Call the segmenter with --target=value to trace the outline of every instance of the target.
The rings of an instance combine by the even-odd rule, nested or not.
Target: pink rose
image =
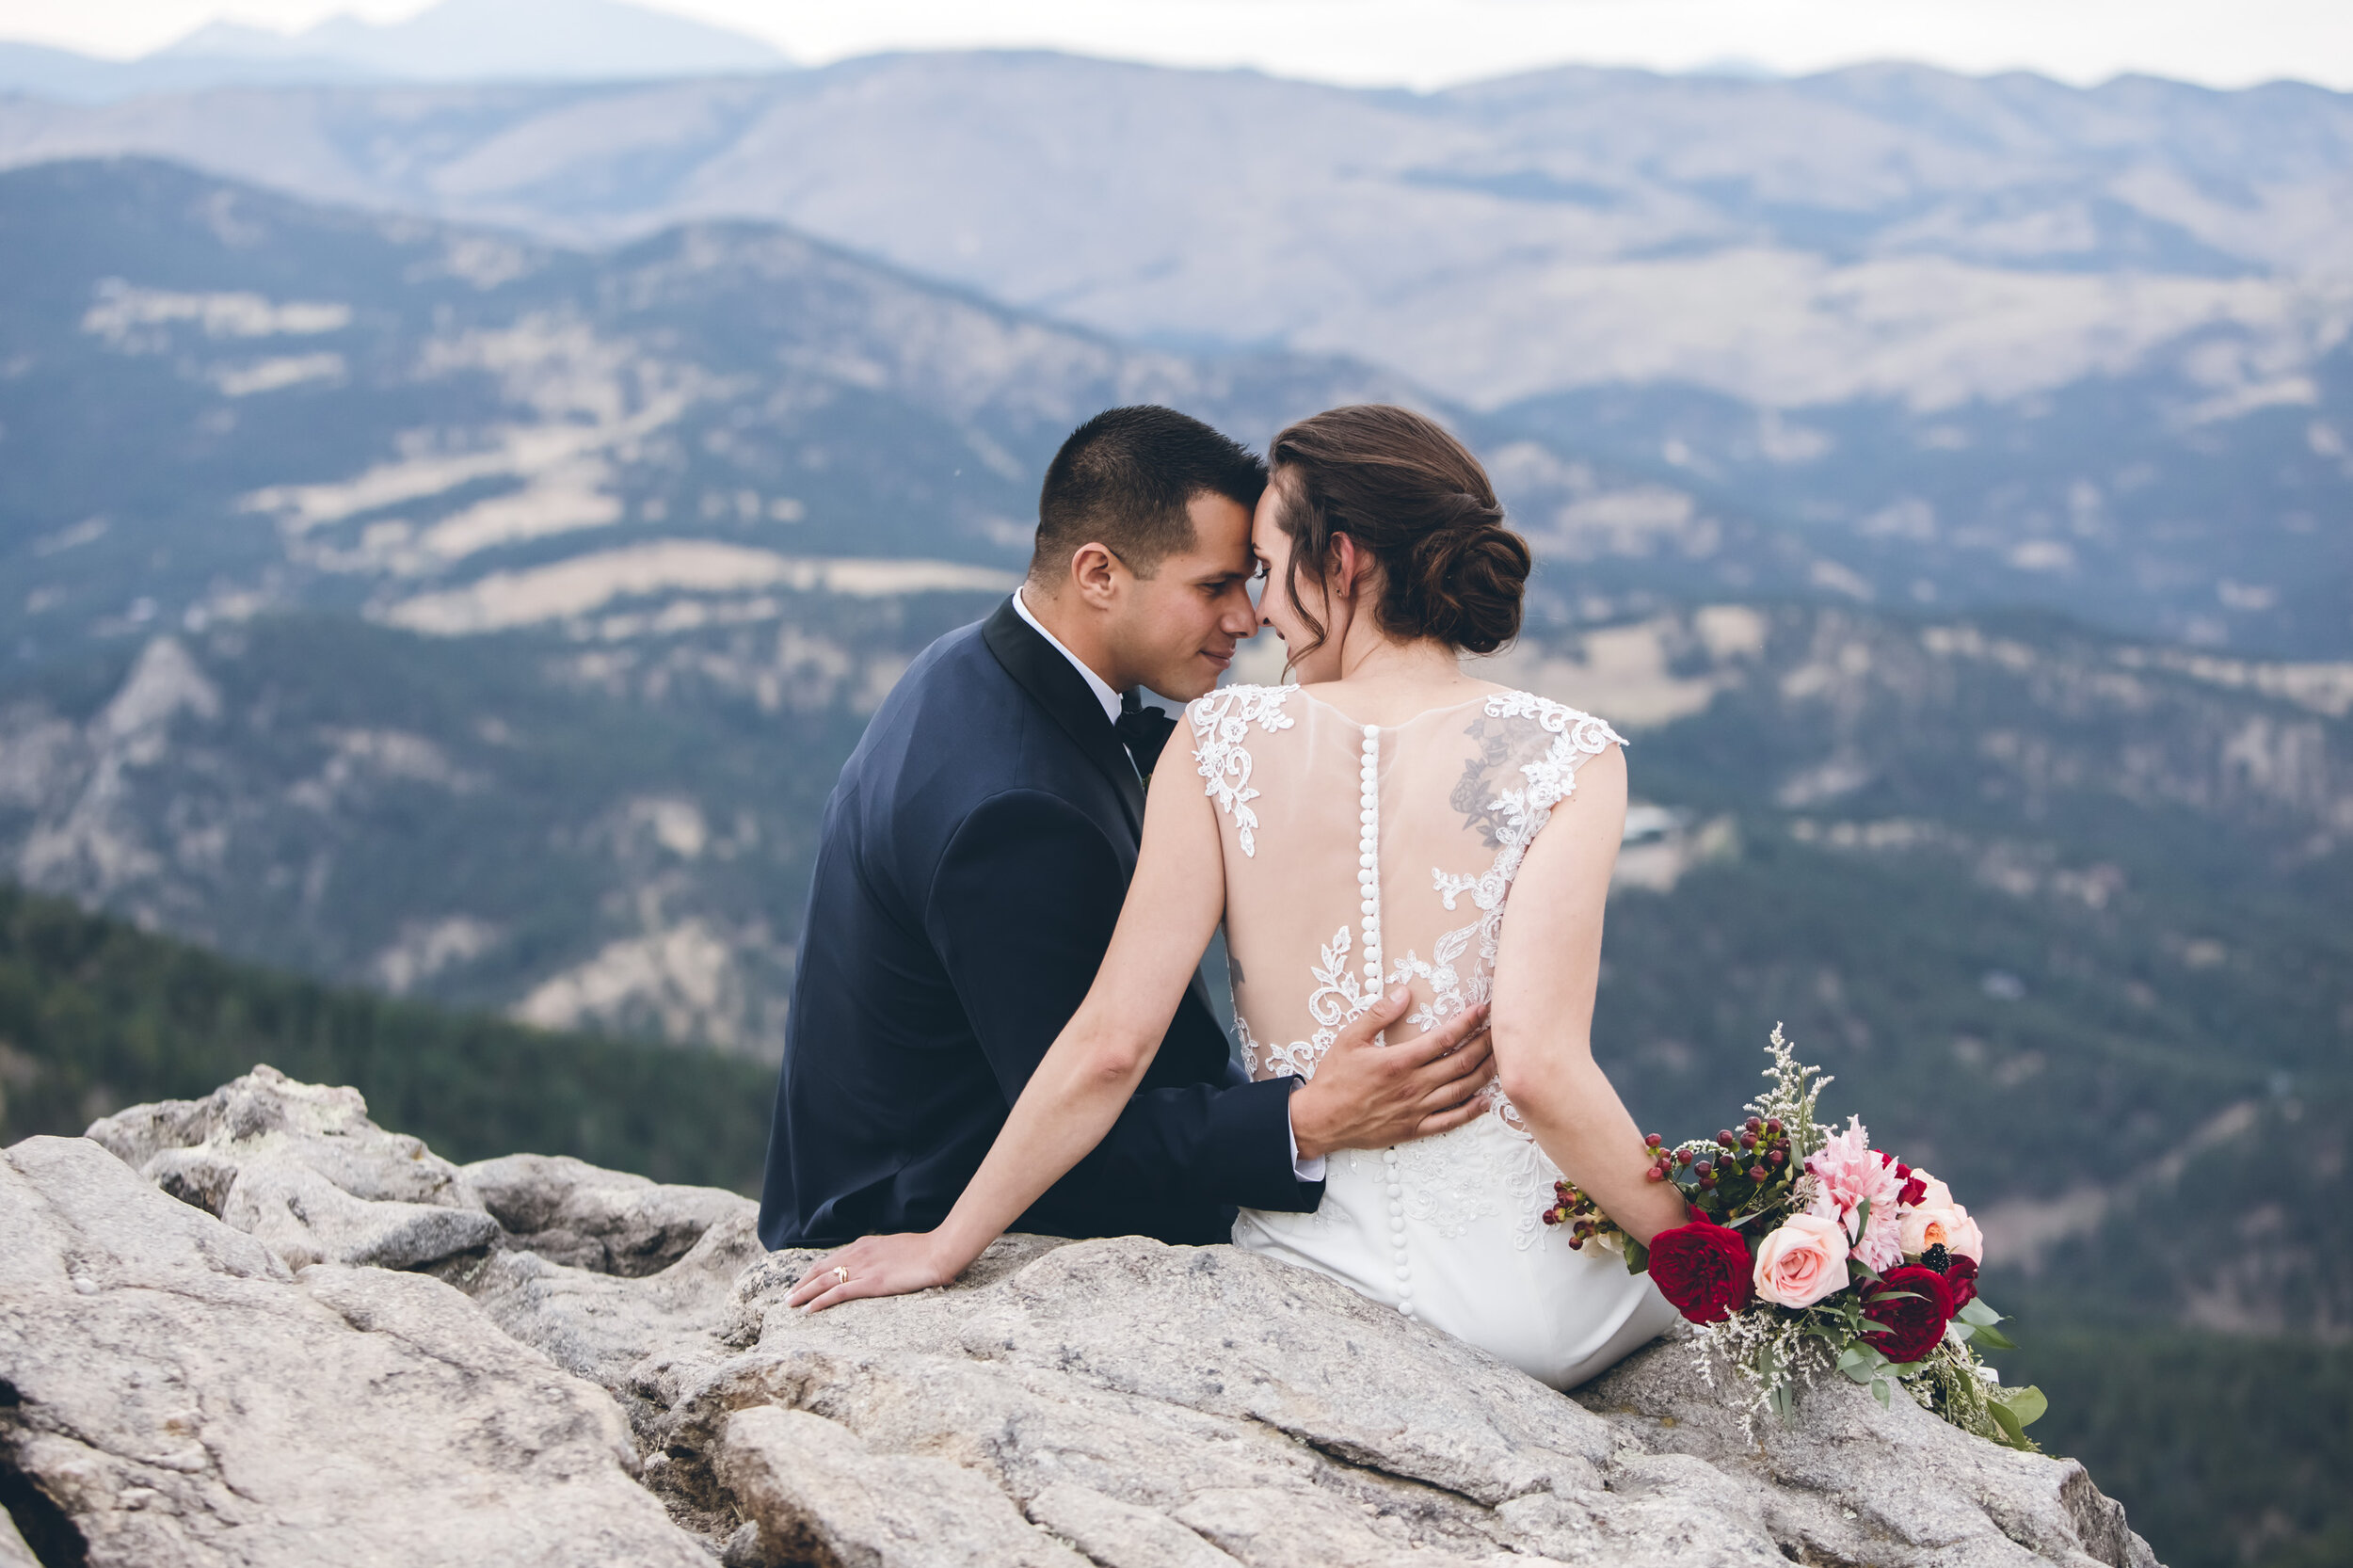
[[[1849,1251],[1846,1235],[1838,1223],[1816,1215],[1796,1213],[1762,1240],[1755,1261],[1753,1280],[1758,1297],[1793,1309],[1808,1306],[1843,1288],[1848,1283],[1846,1266]]]
[[[1903,1209],[1900,1216],[1901,1247],[1905,1256],[1917,1257],[1933,1245],[1944,1244],[1950,1250],[1950,1233],[1956,1224],[1950,1207],[1932,1207],[1924,1205]]]
[[[1949,1252],[1957,1256],[1964,1256],[1978,1264],[1983,1263],[1984,1242],[1980,1229],[1962,1206],[1954,1203],[1950,1211],[1954,1218],[1946,1244]]]
[[[1932,1208],[1943,1208],[1954,1207],[1954,1199],[1950,1189],[1945,1182],[1915,1167],[1912,1175],[1924,1183],[1924,1192],[1915,1207]]]
[[[1950,1204],[1939,1207],[1923,1206],[1903,1210],[1900,1222],[1901,1245],[1904,1256],[1916,1258],[1931,1247],[1943,1244],[1950,1255],[1982,1262],[1983,1244],[1980,1229],[1960,1204]]]

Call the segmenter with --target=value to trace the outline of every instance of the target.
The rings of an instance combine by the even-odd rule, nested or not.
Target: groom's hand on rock
[[[1316,1159],[1343,1148],[1375,1149],[1448,1131],[1467,1124],[1486,1109],[1481,1096],[1495,1075],[1485,1005],[1469,1008],[1436,1028],[1401,1043],[1380,1046],[1375,1037],[1405,1014],[1412,993],[1401,985],[1343,1030],[1323,1056],[1310,1080],[1292,1095],[1289,1104],[1293,1133],[1303,1159]]]

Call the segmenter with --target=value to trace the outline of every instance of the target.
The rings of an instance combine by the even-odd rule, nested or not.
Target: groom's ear
[[[1117,556],[1101,543],[1091,541],[1080,546],[1071,558],[1068,569],[1068,584],[1088,606],[1099,611],[1109,611],[1117,600],[1127,572]]]

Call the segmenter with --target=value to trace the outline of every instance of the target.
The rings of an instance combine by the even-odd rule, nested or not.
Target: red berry
[[[1768,1132],[1777,1137],[1784,1131],[1784,1126],[1780,1119],[1776,1117],[1767,1119],[1765,1126]]]
[[[1770,1164],[1778,1166],[1784,1163],[1786,1157],[1784,1151],[1777,1148],[1768,1156]]]
[[[1715,1138],[1716,1143],[1721,1146],[1728,1149],[1735,1145],[1735,1139],[1729,1129],[1720,1129]]]
[[[1762,1183],[1768,1176],[1769,1173],[1765,1167],[1761,1165],[1752,1166],[1747,1174],[1752,1180]]]
[[[1762,1130],[1762,1124],[1759,1118],[1751,1115],[1743,1125],[1745,1129],[1753,1133]]]
[[[1659,1134],[1652,1133],[1645,1136],[1645,1145],[1655,1149],[1662,1145],[1663,1140]]]

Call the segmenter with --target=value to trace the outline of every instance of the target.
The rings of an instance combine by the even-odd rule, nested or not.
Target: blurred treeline
[[[541,1032],[486,1016],[459,1014],[289,977],[231,961],[15,888],[0,887],[0,1140],[10,1143],[37,1133],[78,1134],[96,1117],[138,1102],[199,1096],[264,1062],[301,1080],[359,1087],[378,1124],[421,1137],[437,1152],[460,1162],[518,1151],[562,1154],[665,1180],[756,1191],[763,1155],[773,1069],[708,1050]]]
[[[2049,1396],[2050,1411],[2029,1432],[2047,1452],[2080,1457],[2102,1490],[2124,1502],[2130,1521],[2169,1568],[2339,1568],[2353,1562],[2353,1346],[2295,1337],[2247,1337],[2192,1331],[2067,1327],[2038,1312],[2010,1326],[2022,1336],[2020,1350],[1998,1356],[2006,1382],[2036,1384]]]

